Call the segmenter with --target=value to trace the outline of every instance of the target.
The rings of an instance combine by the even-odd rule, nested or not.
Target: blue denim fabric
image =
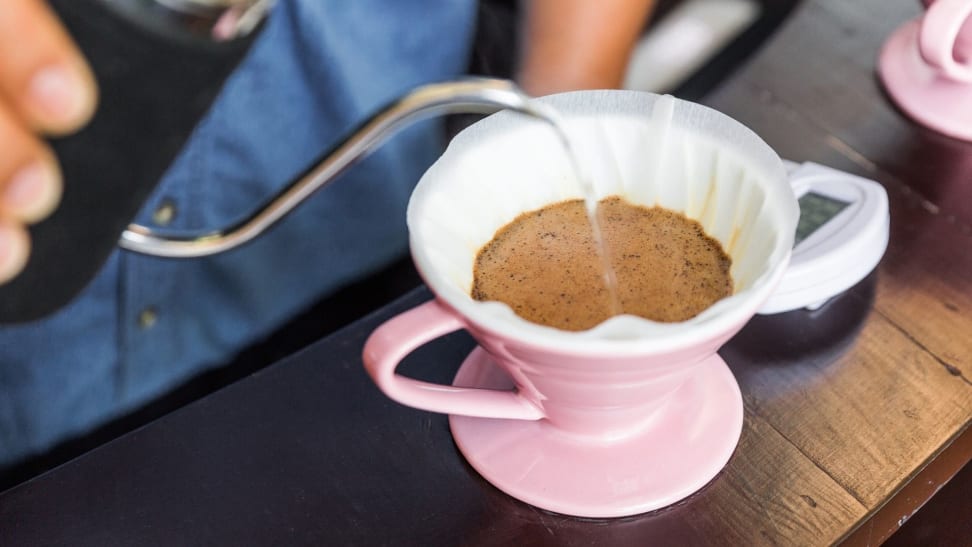
[[[248,343],[269,332],[317,298],[379,268],[406,251],[404,211],[411,188],[444,144],[436,125],[412,127],[312,199],[268,233],[246,247],[208,259],[172,260],[115,252],[94,282],[70,306],[39,322],[0,329],[0,466],[13,463],[135,408],[207,368],[220,365]],[[374,110],[416,85],[458,76],[466,65],[475,17],[475,3],[470,0],[280,0],[259,39],[136,220],[151,226],[151,214],[164,199],[175,203],[176,217],[166,229],[197,231],[220,228],[246,216]],[[148,308],[158,315],[152,327],[140,326],[139,315]]]

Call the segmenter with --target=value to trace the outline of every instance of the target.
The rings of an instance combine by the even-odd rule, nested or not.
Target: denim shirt
[[[438,128],[428,123],[406,130],[252,243],[224,254],[202,259],[161,259],[116,250],[94,281],[70,305],[44,320],[0,329],[0,467],[21,460],[129,411],[208,368],[221,365],[245,345],[266,334],[319,297],[383,266],[406,250],[404,210],[412,187],[443,146]],[[474,25],[475,3],[469,0],[280,0],[252,48],[136,220],[153,227],[153,212],[166,203],[175,212],[166,230],[208,231],[230,225],[254,210],[379,107],[418,84],[456,77],[465,68]]]

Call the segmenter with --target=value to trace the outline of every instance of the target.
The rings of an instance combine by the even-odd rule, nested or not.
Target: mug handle
[[[430,383],[401,376],[394,371],[403,358],[418,347],[438,337],[463,328],[463,324],[455,313],[433,299],[393,318],[380,325],[369,337],[364,346],[363,359],[366,370],[380,390],[391,399],[408,406],[430,411],[456,415],[490,418],[537,420],[544,417],[542,410],[517,392],[474,388],[464,388]]]
[[[960,82],[972,82],[972,68],[955,60],[953,51],[960,31],[966,21],[972,13],[972,0],[937,0],[929,6],[920,26],[919,39],[919,50],[922,57],[928,64],[942,71],[947,77]]]

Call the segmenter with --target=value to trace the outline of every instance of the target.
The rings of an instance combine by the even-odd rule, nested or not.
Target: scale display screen
[[[845,209],[851,203],[813,192],[808,192],[798,199],[801,213],[796,231],[794,246],[798,244]]]

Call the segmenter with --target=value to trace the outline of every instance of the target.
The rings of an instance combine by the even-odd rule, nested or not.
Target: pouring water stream
[[[605,242],[602,227],[597,213],[599,205],[591,170],[580,160],[579,149],[566,130],[567,125],[564,119],[556,109],[545,104],[532,101],[531,108],[537,117],[548,124],[565,152],[570,168],[579,186],[585,202],[585,207],[592,232],[592,240],[603,270],[603,278],[608,295],[612,317],[623,313],[618,291],[616,276],[612,263],[609,249]]]

